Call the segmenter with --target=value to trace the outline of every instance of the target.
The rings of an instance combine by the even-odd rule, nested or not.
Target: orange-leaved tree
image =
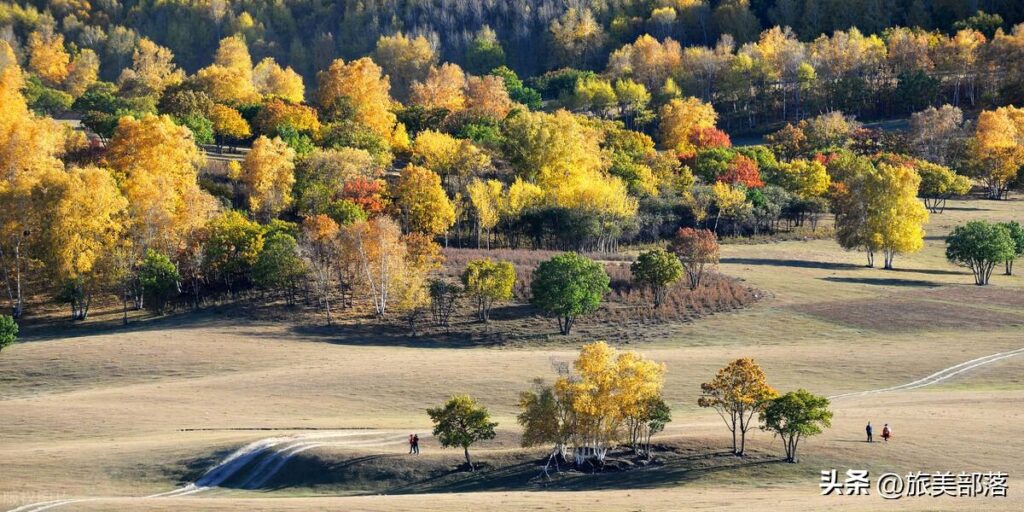
[[[745,450],[745,436],[750,427],[753,416],[764,408],[768,401],[778,396],[778,392],[767,383],[765,374],[761,367],[748,357],[735,360],[719,370],[714,379],[701,385],[702,395],[697,401],[700,407],[714,408],[720,415],[732,434],[733,454],[743,455]]]

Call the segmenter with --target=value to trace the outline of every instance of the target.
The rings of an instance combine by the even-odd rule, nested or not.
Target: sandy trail
[[[255,441],[233,452],[209,470],[195,482],[171,491],[150,495],[145,498],[166,498],[192,496],[217,487],[229,480],[235,480],[237,488],[252,489],[261,487],[283,468],[291,458],[305,451],[326,446],[337,447],[380,447],[407,443],[407,434],[391,430],[360,430],[356,431],[330,431],[280,436]],[[1024,347],[1018,349],[984,356],[954,365],[917,380],[897,386],[829,396],[830,401],[890,392],[912,390],[940,383],[971,370],[1002,360],[1024,354]],[[40,512],[76,503],[94,500],[100,498],[84,498],[48,501],[21,506],[7,512]]]

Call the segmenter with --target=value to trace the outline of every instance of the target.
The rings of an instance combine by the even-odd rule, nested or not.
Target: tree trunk
[[[474,470],[468,449],[468,446],[464,446],[464,455],[468,466],[470,471],[473,472]]]

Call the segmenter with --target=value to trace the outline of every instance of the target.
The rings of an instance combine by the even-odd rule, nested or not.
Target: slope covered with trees
[[[484,17],[461,47],[450,34],[401,25],[377,34],[371,21],[349,26],[367,6],[245,3],[108,5],[0,4],[0,197],[9,207],[0,212],[0,277],[14,316],[21,316],[27,297],[48,295],[70,305],[74,319],[86,319],[94,296],[114,294],[126,309],[186,302],[197,309],[208,296],[233,296],[257,288],[287,297],[314,296],[329,323],[333,312],[362,301],[381,319],[401,313],[413,326],[432,301],[436,318],[459,285],[437,281],[444,260],[440,246],[616,252],[623,243],[663,243],[678,233],[670,251],[645,255],[628,282],[651,292],[656,310],[684,272],[693,294],[718,258],[718,238],[793,232],[835,237],[843,248],[883,254],[885,269],[893,268],[896,255],[920,250],[929,211],[938,215],[945,200],[981,185],[990,199],[1002,199],[1019,184],[1024,154],[1024,114],[1009,104],[1020,92],[1024,25],[1009,26],[1018,13],[1000,3],[991,14],[956,15],[928,3],[916,29],[889,27],[909,18],[893,16],[890,23],[808,28],[809,14],[789,19],[788,3],[721,2],[710,5],[698,2],[529,8],[507,5],[506,25],[523,13],[540,18],[523,25],[535,50],[512,44],[507,27],[485,28],[496,3],[449,24]],[[557,256],[533,272],[533,305],[561,321],[566,335],[576,317],[596,312],[609,288],[604,264],[581,259],[561,273],[554,267],[576,256]],[[502,266],[501,292],[488,299],[476,277],[463,282],[486,322],[493,300],[504,300],[531,280]],[[857,117],[914,112],[905,134],[866,129]],[[761,128],[774,127],[763,146],[734,147],[727,130]],[[309,24],[331,23],[344,37],[307,51]],[[57,126],[50,116],[79,118],[85,129]],[[226,163],[220,155],[238,145],[246,152]],[[192,20],[187,37],[171,35],[184,20]],[[819,220],[834,213],[834,226],[819,230]],[[795,27],[761,28],[777,18]],[[377,5],[378,14],[399,6]]]

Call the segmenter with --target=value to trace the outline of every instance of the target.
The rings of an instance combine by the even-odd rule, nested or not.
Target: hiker
[[[892,435],[892,431],[888,425],[887,423],[886,423],[883,428],[882,435],[884,441],[887,442]]]
[[[868,422],[866,427],[867,441],[868,443],[873,442],[873,429],[870,422]]]
[[[414,454],[416,450],[416,441],[415,434],[411,434],[410,433],[408,443],[409,441],[409,454]]]
[[[412,443],[413,453],[415,454],[419,454],[419,439],[418,434],[414,434],[412,438]]]

